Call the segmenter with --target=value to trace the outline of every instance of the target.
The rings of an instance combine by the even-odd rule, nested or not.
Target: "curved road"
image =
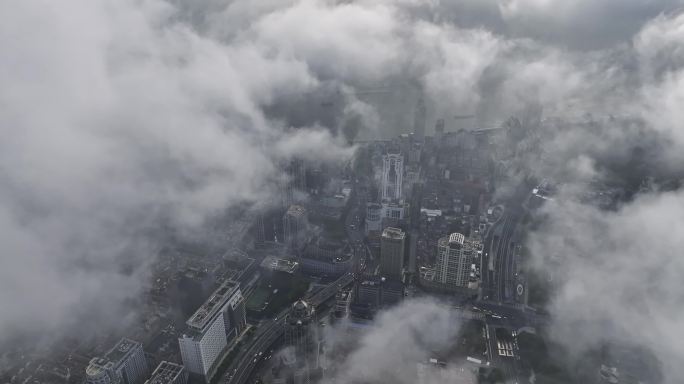
[[[278,316],[273,319],[261,324],[252,339],[250,344],[242,347],[240,351],[226,371],[220,382],[228,384],[244,384],[251,374],[254,368],[259,362],[261,358],[261,354],[280,338],[284,331],[284,321],[291,309],[287,308],[279,313]],[[346,287],[354,281],[353,274],[346,274],[311,296],[304,299],[315,307],[321,304],[331,298],[342,288]]]

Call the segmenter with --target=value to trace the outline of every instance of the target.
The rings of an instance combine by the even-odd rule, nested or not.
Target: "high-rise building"
[[[144,384],[186,384],[188,380],[188,373],[184,366],[165,361],[162,361],[157,367],[150,378]]]
[[[91,384],[142,384],[149,373],[148,366],[141,343],[123,337],[120,341],[101,358],[97,357],[92,359],[89,365],[86,369],[86,383]]]
[[[292,310],[286,318],[284,333],[286,345],[293,348],[296,358],[298,371],[299,380],[304,383],[310,382],[310,378],[312,373],[319,368],[319,363],[321,343],[314,308],[304,301],[300,300],[293,304]]]
[[[366,226],[365,231],[367,235],[374,232],[380,232],[382,229],[382,215],[383,209],[382,205],[375,203],[368,203],[367,205],[366,216],[365,220]]]
[[[417,102],[416,107],[414,118],[414,132],[416,140],[420,142],[424,141],[425,132],[426,126],[426,107],[424,97],[421,95]]]
[[[352,317],[353,318],[371,319],[379,309],[395,305],[402,301],[404,297],[404,284],[399,281],[391,280],[378,276],[369,276],[363,280],[356,283],[354,290],[354,295],[349,307]]]
[[[445,132],[445,120],[443,119],[438,119],[435,126],[435,135],[434,133],[435,142],[439,145],[441,142],[444,136]]]
[[[291,161],[290,166],[290,171],[291,183],[295,189],[301,192],[306,192],[306,167],[303,159],[296,158]]]
[[[179,343],[183,364],[191,375],[209,382],[214,374],[223,356],[236,341],[238,336],[243,332],[246,323],[245,316],[244,299],[237,282],[228,280],[221,285],[210,297],[191,317],[186,323],[188,329],[179,338]]]
[[[116,372],[122,379],[122,384],[143,384],[149,372],[147,363],[141,343],[123,337],[104,357],[108,360],[114,362]]]
[[[306,167],[304,161],[298,158],[294,158],[289,163],[285,164],[285,170],[288,177],[283,182],[282,188],[283,198],[283,206],[286,208],[291,205],[302,201],[307,189],[306,182]]]
[[[471,266],[477,251],[477,247],[472,241],[465,239],[464,235],[458,233],[454,233],[447,237],[443,237],[438,240],[438,248],[434,281],[445,285],[450,288],[467,287],[469,282]]]
[[[387,154],[383,156],[383,163],[382,186],[381,196],[383,201],[398,201],[402,200],[403,167],[403,156],[400,154]]]
[[[399,281],[402,279],[404,260],[405,234],[401,229],[389,227],[384,229],[381,240],[380,274],[387,279]]]
[[[283,217],[283,223],[285,243],[289,249],[299,253],[305,244],[308,236],[308,226],[307,213],[305,208],[299,205],[291,205]]]
[[[120,384],[121,379],[117,373],[116,374],[114,363],[106,359],[99,357],[92,358],[86,369],[86,384]]]
[[[382,283],[381,298],[381,307],[388,307],[393,306],[400,303],[404,298],[404,284],[400,281],[387,280],[383,279]]]
[[[374,310],[380,307],[381,299],[382,279],[378,276],[371,276],[357,284],[355,288],[356,289],[355,304],[367,307],[370,309]]]

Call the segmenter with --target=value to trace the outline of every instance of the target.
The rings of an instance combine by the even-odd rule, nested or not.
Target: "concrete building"
[[[404,293],[405,291],[403,282],[398,281],[384,280],[382,281],[381,296],[381,303],[380,303],[382,307],[390,307],[400,303],[404,298]]]
[[[382,207],[382,219],[386,221],[389,219],[391,221],[396,221],[403,220],[406,215],[406,208],[405,204],[397,202],[383,202]]]
[[[286,318],[285,323],[284,336],[286,345],[294,350],[296,365],[294,381],[304,383],[311,383],[311,378],[320,367],[320,355],[321,341],[314,307],[302,300],[300,300],[293,304],[292,310]]]
[[[142,384],[145,380],[149,373],[148,366],[141,343],[123,337],[116,345],[105,354],[103,358],[96,357],[91,360],[89,365],[86,369],[86,382],[89,384]]]
[[[382,279],[377,276],[372,276],[360,282],[356,285],[356,293],[354,303],[360,305],[369,307],[373,309],[376,309],[380,307],[381,301]]]
[[[372,318],[379,309],[394,306],[403,300],[405,291],[403,282],[397,281],[391,281],[379,276],[371,276],[359,282],[355,285],[353,298],[349,306],[352,317],[363,318],[368,319]]]
[[[391,280],[401,281],[403,272],[404,260],[405,234],[401,229],[389,227],[384,229],[381,239],[380,275],[388,279]]]
[[[208,382],[215,373],[216,368],[226,353],[234,344],[246,327],[245,310],[245,303],[237,282],[228,280],[221,285],[210,297],[191,317],[187,322],[187,331],[178,339],[183,363],[191,375]]]
[[[458,233],[454,233],[447,237],[443,237],[438,240],[438,247],[434,281],[450,288],[467,288],[470,278],[471,266],[477,252],[477,246],[471,241],[465,239],[464,235]]]
[[[383,201],[398,201],[402,200],[403,166],[403,156],[400,154],[385,154],[383,158],[382,188],[381,195]]]
[[[287,179],[283,181],[282,190],[282,205],[286,208],[293,204],[303,201],[306,195],[307,188],[306,185],[306,165],[302,159],[295,158],[288,163],[283,164],[288,177]]]
[[[426,114],[427,116],[425,101],[423,96],[421,95],[417,102],[414,117],[414,134],[415,138],[419,143],[424,141],[426,125]]]
[[[383,207],[381,204],[373,203],[368,203],[366,209],[365,227],[365,231],[366,235],[375,232],[380,232],[382,229]]]
[[[129,339],[123,338],[103,357],[115,363],[115,370],[122,379],[122,384],[142,384],[150,373],[141,343]]]
[[[283,217],[284,239],[288,248],[296,253],[299,253],[307,241],[308,233],[309,229],[308,225],[307,212],[304,207],[297,205],[291,205]]]
[[[434,136],[435,140],[435,143],[439,146],[444,136],[445,132],[445,120],[443,119],[438,119],[435,125],[435,132]]]
[[[348,243],[333,240],[322,237],[317,237],[306,246],[299,260],[302,271],[308,274],[320,276],[323,275],[331,277],[338,277],[351,271],[353,267],[353,249]]]
[[[335,319],[343,319],[348,316],[349,308],[351,301],[352,296],[352,292],[348,290],[343,290],[336,293],[335,304],[333,315]]]
[[[121,384],[121,379],[117,373],[116,374],[114,363],[103,358],[97,357],[91,359],[86,369],[86,384]]]
[[[150,378],[144,384],[186,384],[188,380],[188,373],[184,366],[165,361],[162,361],[157,367]]]

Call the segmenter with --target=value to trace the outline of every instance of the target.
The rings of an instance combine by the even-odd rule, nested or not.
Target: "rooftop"
[[[398,228],[388,227],[383,230],[382,237],[384,238],[395,239],[400,240],[405,238],[405,233],[400,229]]]
[[[139,347],[142,347],[140,343],[126,338],[122,338],[104,357],[118,365],[119,362],[123,361]]]
[[[145,384],[164,384],[173,383],[179,375],[183,374],[184,366],[165,361],[162,361],[157,367],[154,371],[150,379],[145,382]]]
[[[307,215],[306,214],[306,209],[303,207],[299,205],[291,205],[287,211],[287,215],[299,217]]]
[[[191,317],[187,322],[188,327],[202,331],[213,317],[222,309],[225,304],[235,293],[239,291],[239,285],[237,282],[230,280],[226,280],[210,297]]]
[[[88,376],[95,377],[101,375],[104,371],[113,369],[114,364],[107,359],[96,357],[91,359],[89,364],[86,368],[86,375]]]
[[[299,264],[297,262],[279,258],[272,256],[266,256],[260,265],[262,268],[269,269],[275,271],[283,272],[291,274],[295,272],[298,268]]]
[[[452,244],[456,243],[457,244],[463,244],[465,239],[464,235],[459,233],[452,233],[449,237],[449,243]]]

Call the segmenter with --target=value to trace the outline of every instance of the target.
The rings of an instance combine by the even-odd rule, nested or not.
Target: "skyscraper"
[[[414,118],[414,131],[415,137],[418,142],[423,142],[424,140],[426,125],[426,109],[424,97],[421,95],[417,101],[415,113]]]
[[[402,200],[403,167],[403,156],[400,154],[387,154],[383,156],[383,164],[382,187],[381,195],[383,201],[398,201]]]
[[[319,365],[320,349],[320,340],[314,308],[304,301],[300,300],[293,304],[292,310],[285,320],[285,331],[284,329],[285,342],[288,346],[293,348],[296,357],[297,375],[304,379],[304,383],[310,382],[310,377],[313,371],[318,369]]]
[[[304,207],[297,205],[291,205],[283,217],[283,223],[285,243],[290,249],[298,253],[303,247],[305,245],[308,234],[308,226],[307,213]]]
[[[367,203],[367,206],[365,222],[365,231],[366,235],[375,232],[381,231],[382,227],[382,205],[375,203]]]
[[[306,167],[304,161],[298,158],[294,158],[289,163],[285,165],[285,169],[287,177],[283,182],[283,205],[285,209],[291,205],[302,201],[307,189],[306,182]]]
[[[405,234],[401,229],[389,227],[384,229],[381,239],[380,273],[384,277],[391,280],[401,281],[402,276],[404,261],[404,252]]]
[[[186,323],[188,327],[185,333],[179,337],[179,343],[183,364],[192,375],[207,382],[211,379],[224,354],[234,343],[245,327],[245,319],[244,300],[237,282],[228,280],[221,285],[210,297],[193,315]]]
[[[454,233],[447,237],[443,237],[438,240],[438,248],[435,275],[435,281],[445,285],[451,288],[466,287],[468,286],[471,265],[477,251],[476,247],[472,242],[465,239],[464,235],[458,233]]]

